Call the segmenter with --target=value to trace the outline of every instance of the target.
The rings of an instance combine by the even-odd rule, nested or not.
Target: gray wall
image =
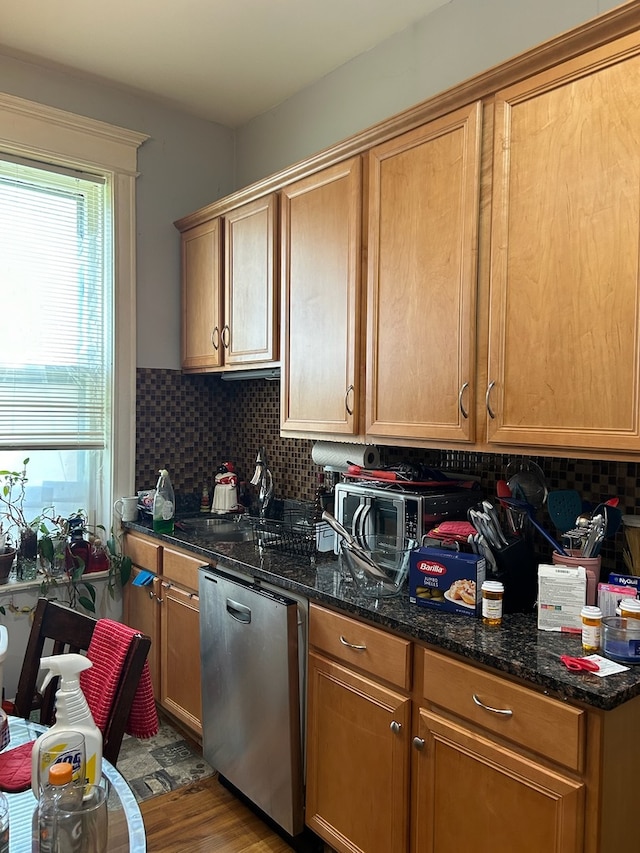
[[[139,367],[179,368],[180,302],[179,294],[180,242],[174,221],[233,190],[234,134],[232,130],[164,107],[153,101],[125,92],[92,79],[42,67],[0,54],[0,91],[147,134],[151,137],[139,150],[138,163],[140,175],[137,181],[137,362]]]
[[[357,58],[235,132],[228,128],[195,118],[95,80],[0,55],[0,91],[149,134],[151,138],[140,148],[137,194],[137,293],[138,367],[176,369],[180,366],[179,239],[173,221],[237,189],[294,163],[588,19],[619,4],[608,0],[453,0],[418,23]]]
[[[237,133],[237,186],[241,187],[305,158],[555,36],[620,4],[616,0],[453,0],[419,22],[341,67],[280,105],[246,124]]]

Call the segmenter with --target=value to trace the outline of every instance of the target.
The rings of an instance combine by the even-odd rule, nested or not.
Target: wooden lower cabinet
[[[195,591],[183,588],[164,579],[162,583],[161,626],[161,690],[160,703],[166,710],[200,736],[202,736],[199,613],[199,598]]]
[[[458,853],[469,850],[478,853],[580,853],[583,849],[584,803],[584,785],[439,715],[421,708],[419,713],[415,755],[414,850],[418,853]]]
[[[157,576],[149,585],[141,586],[134,586],[132,582],[144,569],[133,565],[131,580],[124,590],[124,622],[128,625],[151,637],[152,642],[148,657],[154,696],[157,702],[160,697],[159,689],[160,681],[160,653],[159,630],[160,622],[159,603],[160,581]]]
[[[307,747],[306,823],[340,853],[399,853],[407,850],[409,822],[408,804],[410,709],[410,698],[312,652],[309,656],[309,713]]]
[[[204,561],[185,551],[162,546],[150,537],[130,532],[125,535],[125,551],[134,561],[134,578],[143,568],[157,575],[151,586],[138,587],[128,584],[124,592],[124,621],[152,637],[152,645],[149,658],[155,697],[161,707],[199,738],[202,734],[198,579],[198,568]]]

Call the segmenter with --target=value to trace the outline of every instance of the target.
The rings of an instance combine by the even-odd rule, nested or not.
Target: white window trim
[[[135,179],[137,175],[137,150],[149,137],[143,134],[6,94],[0,93],[0,152],[22,156],[57,165],[66,165],[89,171],[94,170],[111,175],[113,184],[114,218],[114,256],[113,260],[115,301],[114,326],[114,374],[115,390],[112,414],[112,434],[113,446],[111,480],[113,495],[131,495],[135,482],[136,338],[136,262]]]

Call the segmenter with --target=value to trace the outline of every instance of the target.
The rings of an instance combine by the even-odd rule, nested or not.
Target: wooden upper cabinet
[[[481,128],[481,104],[477,102],[371,149],[369,158],[368,283],[367,310],[367,437],[469,441],[474,439],[475,348]]]
[[[352,435],[358,432],[361,385],[358,374],[359,369],[362,173],[361,158],[355,157],[283,188],[281,198],[282,363],[283,375],[281,386],[281,430],[286,431],[314,432]]]
[[[496,98],[493,196],[487,435],[490,442],[563,448],[640,450],[639,370],[640,310],[638,273],[640,239],[640,37],[637,33],[562,64],[498,93]]]
[[[197,372],[210,370],[222,364],[221,331],[222,303],[221,305],[221,222],[218,217],[182,232],[182,366],[184,370]]]
[[[243,367],[279,360],[279,310],[276,268],[277,261],[276,236],[277,195],[275,193],[238,207],[224,216],[224,302],[225,322],[222,332],[225,365]]]

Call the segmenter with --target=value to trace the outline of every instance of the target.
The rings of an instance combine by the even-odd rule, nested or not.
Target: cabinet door
[[[309,656],[306,823],[339,853],[406,853],[408,841],[409,737],[410,699],[311,652]]]
[[[361,248],[361,160],[356,157],[284,188],[281,195],[282,247],[281,251],[283,312],[281,325],[283,371],[281,413],[281,428],[285,431],[332,433],[351,435],[359,430],[359,397],[361,390],[359,367]]]
[[[640,304],[638,282],[640,247],[640,117],[640,37],[636,34],[563,64],[501,92],[496,96],[492,232],[492,269],[489,342],[488,437],[490,442],[590,449],[640,450]]]
[[[222,336],[225,364],[229,366],[268,363],[279,359],[278,331],[279,323],[279,308],[276,271],[276,224],[277,196],[273,194],[242,206],[224,216],[225,288],[225,323]]]
[[[166,710],[198,735],[202,736],[201,713],[200,639],[199,628],[199,599],[197,594],[183,589],[167,581],[162,581],[161,644],[161,704]]]
[[[480,166],[481,105],[477,103],[373,148],[370,153],[369,197],[367,332],[367,436],[465,441],[474,439],[475,346]]]
[[[151,584],[143,586],[134,586],[133,581],[142,570],[134,565],[130,581],[123,590],[124,623],[151,637],[152,643],[147,659],[149,664],[155,699],[160,699],[160,672],[159,668],[160,652],[160,636],[159,603],[160,582],[159,578],[155,578]]]
[[[221,254],[220,250],[221,232],[220,220],[216,218],[183,232],[181,237],[182,245],[182,366],[184,370],[199,372],[218,367],[222,364],[221,283]]]
[[[413,853],[458,853],[472,850],[477,853],[581,853],[584,821],[584,785],[523,757],[448,720],[421,709],[419,715],[419,737],[425,745],[412,751],[416,765],[413,832],[414,836]]]

